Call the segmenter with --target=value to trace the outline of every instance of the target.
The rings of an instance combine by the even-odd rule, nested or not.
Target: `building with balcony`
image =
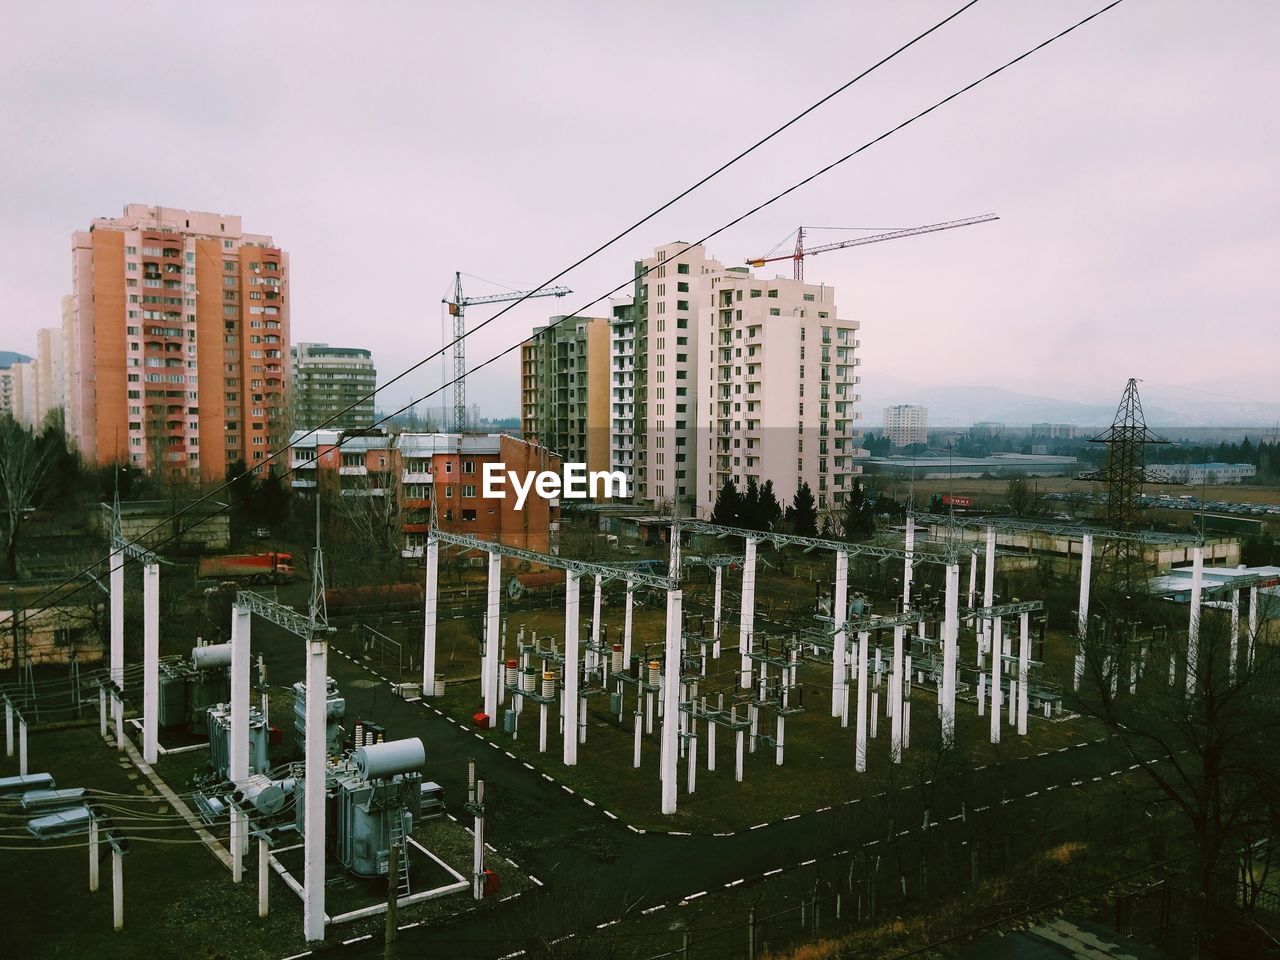
[[[361,348],[333,347],[327,344],[302,342],[295,345],[290,350],[292,375],[291,394],[293,409],[293,427],[300,429],[312,429],[324,426],[340,430],[353,430],[371,427],[374,422],[374,399],[372,395],[376,388],[376,368],[369,351]]]
[[[928,440],[927,409],[924,405],[908,404],[898,404],[885,407],[883,412],[884,424],[884,434],[895,448],[919,444],[926,444]]]
[[[696,355],[698,441],[696,467],[698,515],[709,516],[721,487],[730,479],[742,490],[752,479],[761,485],[771,479],[779,502],[789,503],[802,483],[808,483],[821,510],[837,508],[860,471],[859,458],[866,455],[860,444],[858,321],[839,318],[833,287],[788,279],[756,278],[747,268],[734,267],[708,278],[708,294],[699,313]]]
[[[63,320],[67,436],[86,463],[127,463],[139,469],[195,481],[220,481],[231,464],[242,460],[252,472],[261,472],[269,455],[287,443],[289,327],[288,256],[269,236],[243,232],[240,217],[129,203],[120,217],[96,219],[72,237],[72,293]]]
[[[322,429],[295,431],[290,440],[291,484],[295,492],[322,497],[322,505],[329,498],[378,498],[382,514],[397,516],[402,529],[401,550],[405,557],[421,556],[434,508],[438,529],[498,541],[508,545],[541,552],[554,552],[558,545],[560,506],[558,498],[542,498],[532,489],[521,509],[516,509],[516,497],[509,484],[502,485],[500,497],[485,498],[483,484],[485,464],[501,464],[504,471],[513,471],[523,477],[527,472],[561,471],[562,459],[535,443],[502,434],[401,433],[393,436],[377,430],[352,432]]]
[[[521,345],[521,425],[523,437],[553,452],[565,463],[584,463],[590,471],[610,470],[610,320],[606,318],[554,317],[550,326],[535,328],[533,336]]]

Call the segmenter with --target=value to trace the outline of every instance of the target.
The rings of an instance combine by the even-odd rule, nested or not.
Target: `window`
[[[690,268],[689,264],[685,263],[677,264],[677,273],[686,275],[690,273]]]
[[[472,499],[476,497],[476,489],[475,485],[463,485],[462,490],[462,497],[465,498]]]
[[[815,300],[815,294],[803,294],[803,300],[811,302]]]
[[[474,474],[476,471],[475,461],[462,461],[462,472],[465,474]],[[470,495],[474,497],[474,493]]]
[[[446,499],[453,499],[453,485],[446,485],[445,490],[445,495]]]
[[[464,521],[476,521],[476,509],[463,509],[461,512],[461,519]]]
[[[768,292],[768,297],[773,299],[777,299],[779,297],[779,293],[777,289],[770,289]]]

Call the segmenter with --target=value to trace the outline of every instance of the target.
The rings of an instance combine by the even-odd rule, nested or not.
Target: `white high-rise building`
[[[927,423],[927,409],[924,405],[899,404],[884,407],[884,432],[893,446],[898,447],[927,443],[928,436]]]
[[[861,469],[856,459],[866,454],[860,444],[857,358],[859,322],[838,318],[833,287],[787,279],[755,278],[745,267],[727,269],[710,280],[711,295],[700,312],[698,347],[699,445],[697,463],[697,503],[699,516],[709,516],[724,481],[732,479],[741,492],[753,478],[760,486],[771,479],[779,503],[787,504],[804,481],[809,484],[820,510],[838,507]]]
[[[615,305],[611,346],[611,461],[631,466],[633,497],[654,507],[666,508],[677,501],[687,513],[696,503],[698,369],[696,356],[701,308],[711,302],[711,281],[725,272],[721,263],[707,257],[703,247],[676,242],[657,247],[653,256],[637,263],[632,303]]]

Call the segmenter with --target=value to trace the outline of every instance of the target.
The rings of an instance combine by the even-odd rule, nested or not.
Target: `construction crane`
[[[767,256],[746,260],[748,266],[759,267],[770,262],[792,260],[794,264],[794,279],[804,281],[804,257],[821,253],[856,246],[936,232],[993,221],[1000,218],[993,213],[969,218],[908,228],[805,248],[804,244],[806,227],[800,226],[796,233],[796,245],[793,253],[776,256]]]
[[[448,312],[454,319],[453,347],[454,367],[454,429],[459,435],[464,432],[466,418],[465,399],[465,379],[466,373],[465,350],[465,310],[468,306],[521,300],[549,296],[562,297],[573,292],[569,288],[561,286],[548,287],[530,291],[513,291],[506,293],[473,297],[463,296],[460,272],[456,272],[454,296],[452,301],[446,298],[441,301],[448,305]]]

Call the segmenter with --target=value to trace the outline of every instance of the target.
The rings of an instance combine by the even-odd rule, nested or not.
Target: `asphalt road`
[[[444,785],[448,809],[466,825],[467,758],[474,756],[488,794],[487,840],[543,885],[529,896],[544,906],[548,924],[568,915],[583,929],[740,882],[750,883],[779,869],[831,857],[921,826],[917,821],[888,828],[880,805],[873,814],[872,800],[855,801],[769,825],[721,836],[637,833],[500,750],[490,748],[470,730],[436,714],[429,704],[401,700],[372,671],[331,649],[328,668],[347,701],[347,726],[357,717],[384,723],[391,739],[418,735],[427,746],[427,777]],[[1017,761],[1017,778],[974,776],[966,787],[966,812],[1005,805],[1012,830],[1021,818],[1040,817],[1053,810],[1059,790],[1087,787],[1128,771],[1111,745],[1097,741]],[[468,914],[449,927],[421,926],[400,932],[400,957],[502,957],[520,949],[520,937],[562,935],[573,931],[570,926],[534,931],[514,925],[516,912],[504,905]],[[290,683],[302,677],[303,641],[273,626],[255,620],[252,651],[264,654],[273,683]],[[345,957],[381,956],[381,943],[367,940],[342,947],[340,927],[329,934]],[[943,829],[963,817],[958,804],[939,801],[946,808],[929,810],[931,825]],[[550,752],[544,768],[553,778],[561,764]],[[1001,794],[1016,782],[1017,796]],[[522,902],[519,917],[528,918],[528,904]],[[919,806],[906,816],[919,821]]]

